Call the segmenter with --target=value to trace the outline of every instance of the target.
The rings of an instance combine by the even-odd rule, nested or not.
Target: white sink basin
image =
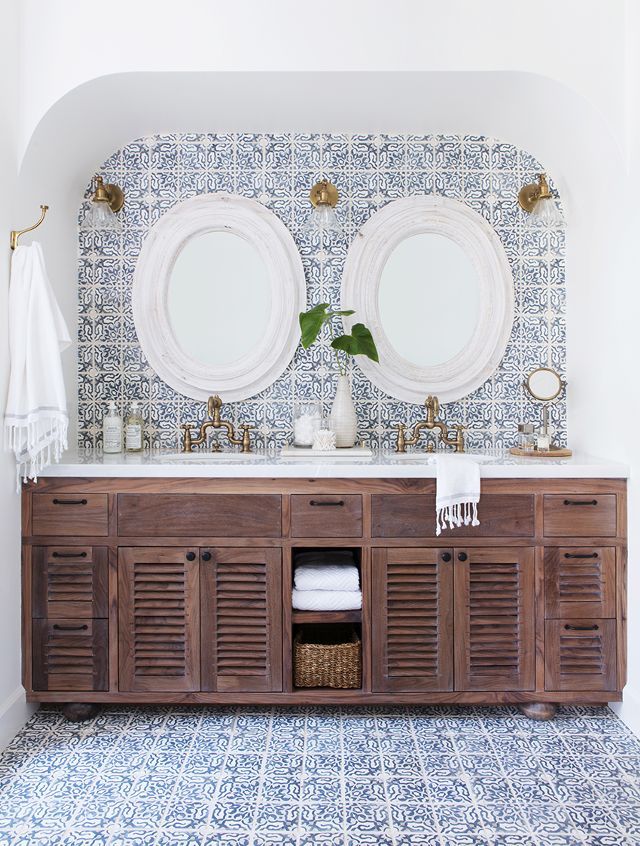
[[[436,459],[436,454],[416,450],[403,453],[390,452],[388,457],[394,459],[421,462],[427,464],[434,464]],[[446,455],[450,455],[454,457],[468,457],[480,464],[491,463],[499,460],[498,456],[481,453],[459,453],[447,452]]]
[[[190,453],[177,453],[159,454],[155,459],[161,462],[217,463],[250,462],[257,460],[265,460],[268,456],[263,453],[251,452],[253,453],[227,452],[197,452],[195,451]]]

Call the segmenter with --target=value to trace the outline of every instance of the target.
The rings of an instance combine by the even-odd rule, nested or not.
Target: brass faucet
[[[444,445],[454,447],[454,451],[462,453],[465,449],[463,426],[458,424],[453,427],[455,434],[451,432],[446,424],[438,419],[439,403],[438,397],[429,395],[425,402],[427,414],[426,419],[415,424],[411,438],[406,436],[404,424],[396,424],[397,438],[396,452],[401,453],[406,452],[406,446],[416,445],[423,429],[439,431],[439,439]],[[430,439],[426,448],[427,452],[434,452],[434,446]]]
[[[189,453],[193,451],[193,447],[206,443],[206,437],[208,429],[226,429],[227,439],[232,445],[241,445],[241,453],[248,453],[252,452],[249,430],[255,427],[245,424],[241,425],[242,436],[236,437],[233,424],[229,421],[221,419],[220,413],[222,402],[219,395],[209,397],[207,406],[209,418],[200,425],[200,432],[198,438],[193,438],[191,432],[192,424],[182,424],[183,434],[182,452]],[[217,441],[211,449],[216,452],[222,450]]]

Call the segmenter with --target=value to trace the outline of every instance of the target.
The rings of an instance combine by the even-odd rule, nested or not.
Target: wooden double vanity
[[[228,478],[160,476],[152,477],[50,476],[23,489],[23,597],[24,683],[29,701],[72,703],[519,703],[534,717],[552,717],[557,703],[590,703],[620,700],[625,681],[626,482],[621,478],[483,478],[478,525],[435,534],[435,478],[395,478],[248,476]],[[292,643],[297,628],[309,624],[353,623],[362,641],[362,684],[359,690],[297,689],[293,686]],[[291,609],[292,573],[297,550],[339,548],[353,550],[360,569],[363,601],[362,612],[300,612]]]

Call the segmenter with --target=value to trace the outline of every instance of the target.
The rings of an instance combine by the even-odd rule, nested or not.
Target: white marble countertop
[[[166,452],[125,453],[107,456],[97,451],[80,452],[71,450],[64,454],[60,463],[47,467],[40,475],[48,477],[107,477],[138,478],[142,477],[261,478],[435,478],[436,470],[433,458],[424,453],[415,453],[409,458],[399,458],[392,452],[375,452],[372,458],[357,458],[352,457],[300,459],[281,458],[278,452],[258,452],[245,457],[237,453],[231,456],[202,453],[197,456],[186,457]],[[517,458],[502,450],[486,450],[481,453],[465,453],[473,458],[475,454],[481,464],[481,477],[486,478],[629,478],[628,466],[614,461],[577,453],[570,458]]]

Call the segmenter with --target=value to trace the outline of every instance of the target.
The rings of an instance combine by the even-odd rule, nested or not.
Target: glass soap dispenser
[[[115,401],[109,401],[108,409],[103,419],[103,452],[106,454],[114,454],[122,452],[123,440],[123,430],[122,419],[117,411]]]
[[[127,417],[125,429],[125,448],[127,452],[137,452],[142,450],[142,436],[143,422],[139,407],[138,401],[132,401],[129,414]]]

